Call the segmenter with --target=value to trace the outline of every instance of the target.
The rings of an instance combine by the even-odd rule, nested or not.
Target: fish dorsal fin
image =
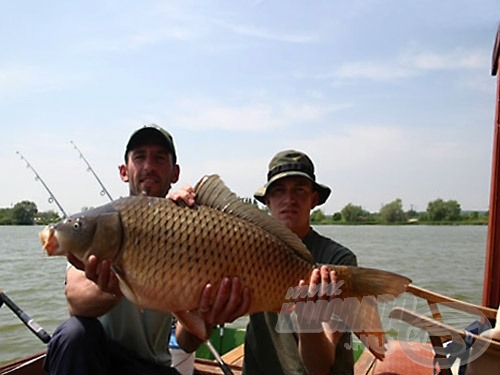
[[[197,204],[204,205],[235,216],[259,226],[269,233],[273,234],[284,242],[295,251],[298,256],[311,263],[314,263],[311,253],[299,238],[283,224],[253,205],[244,202],[233,192],[225,185],[218,175],[205,176],[195,185],[196,199]]]

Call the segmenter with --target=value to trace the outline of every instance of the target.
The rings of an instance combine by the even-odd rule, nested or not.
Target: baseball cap
[[[174,164],[176,164],[177,160],[175,148],[173,138],[169,132],[159,126],[155,124],[149,124],[135,131],[131,136],[126,146],[125,155],[125,162],[127,162],[128,153],[132,150],[136,148],[145,144],[157,144],[164,147],[167,151],[169,153],[172,155]]]

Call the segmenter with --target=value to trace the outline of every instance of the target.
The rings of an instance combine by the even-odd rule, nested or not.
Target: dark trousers
[[[94,318],[70,317],[57,328],[49,343],[44,368],[51,375],[110,375],[114,374],[127,375],[141,374],[150,375],[179,374],[175,369],[144,361],[117,343],[107,338],[99,320]]]

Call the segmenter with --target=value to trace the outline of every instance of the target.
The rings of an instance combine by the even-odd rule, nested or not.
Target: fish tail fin
[[[378,309],[377,303],[390,301],[405,292],[411,280],[404,276],[387,271],[369,268],[346,266],[331,266],[337,271],[338,297],[341,301],[335,313],[366,346],[376,358],[383,360],[386,347],[387,340]],[[338,283],[342,281],[342,286]]]
[[[330,266],[336,271],[338,279],[344,281],[343,285],[339,289],[339,294],[342,298],[342,294],[360,299],[366,296],[375,296],[379,302],[385,302],[397,297],[406,291],[408,286],[412,281],[407,277],[389,271],[377,269],[351,266]]]

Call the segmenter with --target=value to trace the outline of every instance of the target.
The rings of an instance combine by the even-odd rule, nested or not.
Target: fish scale
[[[299,279],[308,277],[313,265],[299,259],[290,262],[286,246],[275,238],[265,235],[262,229],[253,224],[236,220],[228,214],[202,206],[193,209],[179,206],[168,200],[149,197],[128,197],[117,201],[114,206],[119,211],[124,230],[128,234],[120,255],[114,262],[122,278],[134,292],[138,304],[164,310],[167,306],[191,311],[197,307],[204,286],[208,283],[218,286],[223,277],[239,276],[243,284],[251,289],[252,298],[251,311],[259,311],[263,309],[278,311],[284,301],[287,289],[298,284]],[[278,279],[273,276],[273,270],[283,267],[284,263],[290,266],[285,268],[287,272]],[[138,227],[136,217],[143,218],[142,226]],[[260,277],[255,277],[256,270],[265,270],[259,273]],[[175,269],[189,270],[180,274]],[[178,295],[182,295],[182,307],[179,301]],[[274,301],[270,308],[269,301]],[[265,256],[262,249],[266,249]]]

